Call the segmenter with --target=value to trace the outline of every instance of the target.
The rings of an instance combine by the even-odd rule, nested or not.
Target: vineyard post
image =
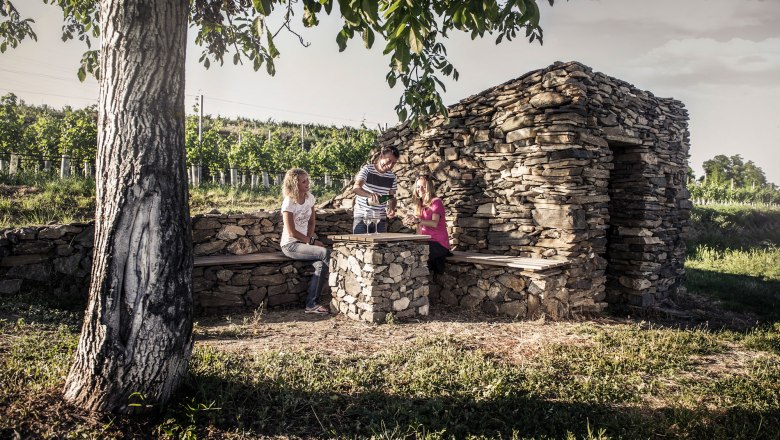
[[[69,174],[70,168],[70,158],[67,154],[63,154],[61,159],[60,172],[60,178],[63,179],[69,177],[70,173]]]
[[[198,134],[198,149],[199,161],[197,173],[197,185],[199,185],[201,180],[203,163],[202,152],[202,137],[203,115],[203,108],[204,102],[202,93],[199,97],[199,111]]]
[[[9,175],[13,176],[17,173],[19,165],[18,163],[19,159],[17,153],[13,152],[11,152],[10,158]]]

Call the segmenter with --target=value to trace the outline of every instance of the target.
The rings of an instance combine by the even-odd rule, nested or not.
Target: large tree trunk
[[[74,363],[67,378],[64,393],[66,400],[88,410],[124,413],[148,409],[166,402],[184,378],[192,349],[192,249],[184,151],[184,73],[188,4],[186,0],[101,0],[101,69],[97,163],[97,202],[94,257],[88,307]]]

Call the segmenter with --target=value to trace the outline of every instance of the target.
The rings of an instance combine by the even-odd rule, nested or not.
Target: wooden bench
[[[453,256],[447,258],[447,262],[461,262],[496,266],[517,268],[533,272],[537,272],[557,268],[562,268],[569,265],[569,261],[508,256],[458,251],[452,251]]]
[[[259,264],[273,262],[293,261],[281,252],[266,252],[264,253],[256,253],[241,255],[217,255],[194,257],[194,267],[212,266],[219,265],[250,264]]]

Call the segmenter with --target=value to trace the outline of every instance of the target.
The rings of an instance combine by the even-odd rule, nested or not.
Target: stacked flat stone
[[[280,250],[280,240],[283,227],[281,212],[277,210],[271,211],[261,210],[253,213],[228,215],[219,213],[193,216],[193,239],[195,256],[222,255],[220,254],[241,255],[263,252],[274,252]],[[345,209],[317,209],[316,230],[325,243],[330,243],[326,236],[351,232],[352,225],[352,212]]]
[[[470,97],[448,108],[449,120],[439,117],[431,119],[427,129],[416,133],[405,124],[384,132],[379,146],[397,146],[402,154],[395,171],[399,178],[398,196],[402,207],[410,205],[410,190],[418,173],[432,173],[446,208],[451,242],[455,249],[539,258],[563,259],[571,262],[568,275],[569,310],[600,312],[608,302],[650,306],[683,288],[684,240],[691,206],[685,186],[689,140],[686,111],[680,101],[659,98],[617,79],[595,72],[578,62],[556,63]]]
[[[411,242],[360,243],[352,242],[335,242],[331,256],[329,283],[331,290],[331,308],[355,320],[374,323],[383,323],[391,319],[401,319],[427,315],[429,311],[429,293],[428,246],[426,241]]]
[[[85,297],[88,291],[94,238],[94,228],[92,224],[75,223],[66,225],[52,225],[0,230],[0,294],[16,294],[23,290],[23,285],[42,286],[57,296]]]
[[[535,319],[542,315],[556,319],[568,317],[570,300],[566,284],[565,270],[551,269],[538,272],[524,271],[519,269],[458,262],[449,262],[445,267],[445,273],[434,276],[434,284],[431,290],[431,298],[454,307],[469,309],[479,309],[489,314],[503,315],[523,319]]]
[[[311,263],[298,261],[289,261],[285,262],[268,262],[260,264],[197,267],[193,269],[194,310],[199,314],[210,315],[234,312],[244,312],[254,310],[260,307],[272,307],[295,304],[303,304],[308,286],[313,270]],[[326,287],[322,294],[327,296],[329,292]]]

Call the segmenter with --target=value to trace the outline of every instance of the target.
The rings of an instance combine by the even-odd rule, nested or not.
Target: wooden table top
[[[370,234],[351,234],[335,235],[328,237],[334,241],[348,241],[355,242],[378,243],[386,242],[409,241],[426,241],[430,239],[431,235],[425,235],[406,233],[372,233]]]

